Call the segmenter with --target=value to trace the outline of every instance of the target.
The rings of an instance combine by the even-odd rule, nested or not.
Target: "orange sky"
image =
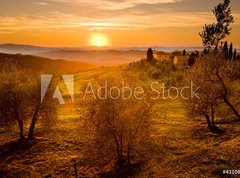
[[[220,0],[200,0],[127,0],[112,1],[104,0],[97,0],[93,2],[85,0],[21,0],[11,0],[16,3],[5,2],[1,2],[0,11],[0,43],[7,43],[28,44],[46,46],[77,46],[108,45],[114,47],[139,46],[201,46],[201,40],[198,34],[202,29],[202,26],[206,23],[211,23],[215,20],[211,10]],[[228,40],[234,43],[236,47],[240,48],[240,4],[239,0],[232,0],[231,6],[235,20],[232,33]]]

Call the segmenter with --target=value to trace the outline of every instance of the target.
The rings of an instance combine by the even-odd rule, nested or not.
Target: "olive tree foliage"
[[[223,39],[229,35],[231,31],[230,24],[234,22],[234,19],[232,15],[231,14],[231,10],[229,6],[230,4],[230,0],[224,0],[224,2],[223,3],[219,3],[214,9],[213,12],[216,18],[216,20],[217,22],[212,24],[206,25],[203,27],[203,31],[199,34],[202,39],[203,44],[206,48],[211,49],[212,49],[216,48]]]
[[[1,119],[4,123],[5,122],[17,121],[19,127],[20,133],[20,139],[22,140],[24,139],[23,126],[24,113],[28,113],[28,108],[27,106],[28,102],[24,99],[30,96],[28,91],[31,86],[29,86],[30,81],[28,76],[26,72],[17,69],[16,65],[14,66],[11,64],[5,64],[5,66],[1,69],[0,76],[0,103]]]
[[[89,146],[87,150],[86,156],[88,160],[95,160],[95,165],[98,161],[102,164],[114,160],[117,166],[130,166],[133,160],[141,159],[147,155],[148,146],[148,142],[150,138],[152,110],[153,104],[149,99],[147,92],[144,92],[139,88],[135,90],[139,93],[135,95],[125,88],[124,96],[128,98],[122,99],[123,93],[119,96],[117,89],[118,87],[121,91],[125,87],[129,87],[133,89],[142,85],[144,83],[139,82],[139,78],[132,73],[124,71],[124,72],[117,71],[99,79],[93,84],[94,91],[97,92],[97,88],[103,86],[107,83],[107,90],[99,92],[101,97],[105,96],[106,92],[108,93],[106,99],[96,98],[89,93],[82,103],[84,103],[85,123],[86,132],[85,136],[88,136]],[[86,94],[86,88],[89,83],[82,89]],[[113,89],[110,96],[109,90]]]
[[[55,105],[52,103],[45,104],[40,101],[41,88],[40,79],[40,73],[24,70],[18,67],[16,63],[6,62],[1,63],[0,76],[0,117],[1,123],[8,124],[17,121],[18,126],[19,130],[19,137],[20,141],[25,140],[24,131],[24,123],[29,120],[30,124],[27,137],[30,141],[33,137],[35,126],[38,118],[44,115],[44,113],[55,113]],[[48,118],[47,116],[43,118]]]
[[[218,129],[215,123],[215,118],[225,118],[229,116],[229,114],[234,114],[239,120],[240,117],[237,107],[238,104],[235,99],[237,95],[237,86],[238,80],[236,77],[236,73],[240,72],[236,68],[234,64],[227,62],[221,52],[211,52],[209,54],[199,58],[196,62],[194,66],[187,72],[186,77],[187,82],[193,82],[194,86],[199,88],[197,92],[198,97],[195,97],[189,100],[187,107],[189,112],[192,116],[200,115],[204,116],[208,124],[208,128],[212,131],[217,131]]]

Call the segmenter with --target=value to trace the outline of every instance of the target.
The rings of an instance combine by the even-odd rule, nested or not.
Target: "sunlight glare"
[[[106,35],[102,34],[93,34],[90,39],[90,43],[89,41],[90,46],[96,46],[98,47],[109,46],[109,40]]]

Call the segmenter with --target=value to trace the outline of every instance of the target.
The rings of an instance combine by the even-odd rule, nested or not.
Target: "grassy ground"
[[[224,134],[218,135],[208,132],[204,118],[192,118],[186,117],[186,113],[183,107],[182,101],[180,99],[176,101],[166,101],[159,104],[159,108],[163,108],[168,110],[167,113],[166,118],[162,119],[156,119],[157,135],[156,140],[161,140],[161,144],[158,156],[157,155],[159,164],[165,163],[175,176],[186,177],[221,177],[223,169],[240,169],[240,158],[239,153],[240,139],[238,135],[239,131],[239,122],[234,121],[231,123],[222,123],[221,128],[225,130]],[[155,170],[162,169],[155,164]]]
[[[221,127],[225,132],[219,135],[208,132],[204,118],[188,118],[181,99],[176,100],[159,100],[155,108],[158,112],[158,117],[154,117],[153,124],[154,129],[152,136],[154,142],[152,142],[152,151],[150,159],[138,169],[137,174],[131,177],[222,177],[222,169],[240,169],[240,143],[239,130],[240,132],[239,122],[235,122],[234,119],[222,123]],[[73,105],[69,102],[66,106],[59,108],[59,116],[58,120],[54,126],[46,128],[41,124],[37,124],[36,135],[36,140],[26,145],[22,145],[16,142],[18,135],[16,129],[8,130],[0,128],[0,177],[74,177],[74,162],[78,159],[77,168],[77,172],[80,177],[96,177],[100,170],[94,167],[86,166],[81,160],[82,156],[81,151],[84,141],[84,134],[81,128],[82,121]],[[103,68],[81,73],[74,78],[77,82],[75,90],[79,91],[80,84],[85,81],[94,80],[95,76],[105,73],[110,69]],[[71,115],[67,114],[71,112]]]

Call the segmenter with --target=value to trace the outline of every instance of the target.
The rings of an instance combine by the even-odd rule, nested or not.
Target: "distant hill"
[[[190,47],[186,46],[187,47],[182,46],[170,47],[154,46],[151,47],[151,48],[156,51],[167,52],[182,51],[185,49],[187,51],[202,51],[204,48],[200,46],[194,46]],[[122,48],[122,50],[138,50],[145,51],[150,47],[130,47],[126,48]]]
[[[50,52],[50,51],[65,50],[84,50],[83,48],[79,48],[63,47],[49,47],[35,46],[31,45],[15,44],[0,44],[0,53],[15,54],[33,55],[35,55],[39,53]]]
[[[44,47],[28,45],[9,44],[0,44],[0,51],[1,53],[16,54],[34,54],[44,52],[56,50],[60,49],[58,48]]]
[[[127,50],[129,51],[109,50],[61,50],[57,50],[59,51],[54,51],[38,54],[40,56],[55,59],[62,58],[60,59],[79,61],[95,64],[102,65],[115,65],[137,61],[143,58],[145,58],[146,52],[147,51]]]
[[[145,57],[145,51],[135,50],[119,50],[121,49],[112,50],[102,49],[104,48],[95,49],[91,47],[89,49],[87,48],[71,48],[67,47],[65,48],[61,47],[59,48],[47,47],[35,46],[31,45],[11,44],[0,44],[0,53],[17,54],[29,55],[40,56],[44,58],[58,59],[62,59],[70,61],[78,61],[95,64],[102,65],[116,65],[136,61],[144,57]]]
[[[144,47],[135,47],[119,48],[111,49],[105,48],[83,47],[79,48],[63,47],[58,48],[50,47],[45,47],[28,45],[14,44],[0,44],[0,53],[18,54],[29,55],[40,56],[44,58],[57,59],[62,59],[70,61],[79,61],[96,65],[106,66],[109,65],[116,65],[133,62],[134,62],[146,57],[146,51],[149,47],[148,46]],[[169,52],[178,51],[183,51],[184,49],[187,51],[202,51],[204,47],[185,47],[181,46],[177,47],[170,47],[152,46],[152,50],[157,51]],[[237,51],[239,52],[239,48]]]
[[[100,48],[96,50],[92,48],[87,49],[87,48],[61,48],[45,47],[28,45],[14,44],[0,44],[0,53],[15,54],[29,55],[40,56],[44,58],[58,59],[62,59],[70,61],[78,61],[95,64],[102,65],[116,65],[136,61],[144,57],[145,57],[145,51],[131,50],[108,50]]]
[[[0,53],[0,67],[1,69],[1,64],[6,61],[13,63],[16,63],[19,67],[30,70],[38,71],[51,72],[70,73],[74,73],[82,71],[90,70],[91,69],[96,68],[96,66],[91,64],[76,61],[56,60],[49,59],[36,56],[27,55],[15,54],[8,54]]]

